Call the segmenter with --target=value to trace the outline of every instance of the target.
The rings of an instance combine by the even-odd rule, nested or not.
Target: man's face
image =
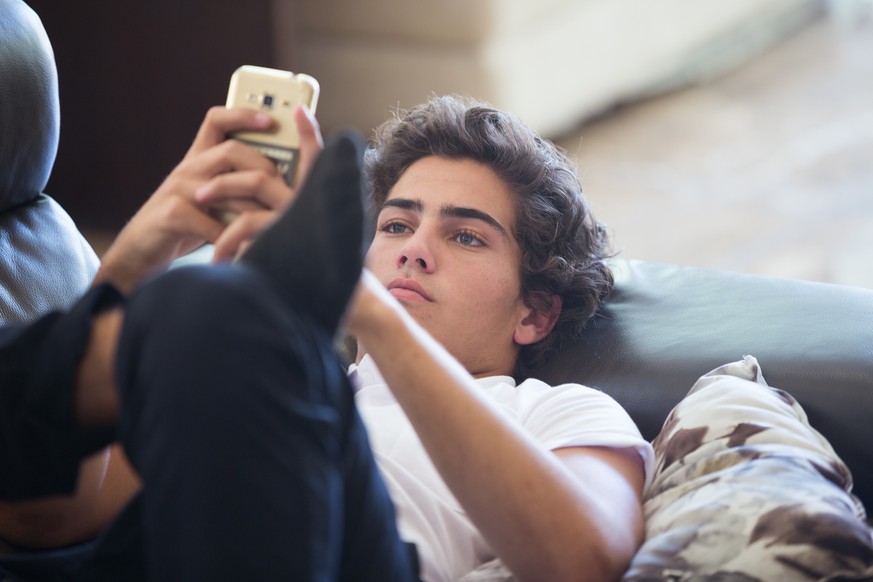
[[[367,257],[368,267],[418,322],[449,350],[474,375],[511,374],[518,352],[516,329],[529,312],[520,295],[520,249],[511,232],[516,220],[512,192],[488,167],[469,160],[453,160],[432,156],[419,160],[409,167],[392,189],[379,212],[375,238]]]

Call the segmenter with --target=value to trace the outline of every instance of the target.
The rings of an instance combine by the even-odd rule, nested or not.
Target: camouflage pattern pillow
[[[873,537],[860,502],[849,493],[853,481],[846,465],[839,459],[826,439],[809,425],[805,412],[787,392],[767,386],[756,359],[749,357],[705,374],[670,414],[654,444],[657,465],[654,480],[645,494],[646,537],[623,581],[645,581],[873,580]]]

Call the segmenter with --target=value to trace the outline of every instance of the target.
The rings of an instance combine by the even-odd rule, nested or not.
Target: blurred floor
[[[616,248],[625,257],[873,288],[873,13],[872,9],[859,19],[825,17],[752,63],[713,82],[618,110],[557,142],[578,158],[583,185],[598,218],[612,230]]]

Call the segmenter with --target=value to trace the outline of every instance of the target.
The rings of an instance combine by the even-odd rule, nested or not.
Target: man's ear
[[[527,345],[532,344],[546,337],[552,330],[556,324],[562,308],[562,299],[557,295],[542,293],[533,293],[525,301],[528,312],[517,324],[514,334],[514,341],[520,345]]]

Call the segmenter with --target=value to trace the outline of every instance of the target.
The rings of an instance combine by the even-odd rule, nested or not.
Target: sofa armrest
[[[40,195],[35,200],[0,213],[0,312],[0,324],[7,325],[29,322],[50,311],[69,309],[88,289],[99,266],[99,258],[63,208],[47,195]]]
[[[824,435],[854,474],[856,494],[867,507],[873,507],[873,452],[867,443],[873,442],[873,290],[628,260],[617,260],[613,263],[617,288],[579,339],[546,363],[536,376],[551,383],[573,381],[600,388],[624,406],[648,440],[657,435],[669,411],[683,398],[698,377],[721,365],[751,354],[759,359],[768,383],[791,393],[805,409],[812,425]]]

